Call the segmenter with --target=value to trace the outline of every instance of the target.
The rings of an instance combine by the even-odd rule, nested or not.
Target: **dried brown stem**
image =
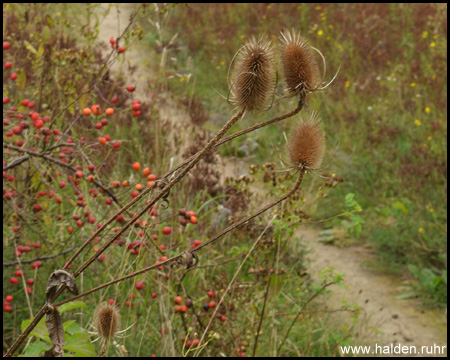
[[[244,218],[232,225],[213,237],[203,244],[193,249],[187,251],[195,252],[217,240],[219,238],[241,225],[257,216],[290,197],[299,189],[305,172],[301,171],[296,184],[288,193],[256,212],[250,216]],[[173,262],[183,257],[184,252],[183,252],[166,260],[150,266],[117,279],[111,281],[71,298],[55,304],[53,306],[59,306],[65,303],[72,301],[90,294],[104,288],[152,270],[160,266],[163,266]]]
[[[113,236],[74,273],[75,277],[76,277],[88,267],[101,254],[137,220],[158,201],[167,194],[169,193],[171,188],[175,185],[189,172],[191,168],[195,166],[212,148],[223,136],[238,120],[244,116],[245,111],[240,111],[228,121],[212,140],[203,148],[180,174],[168,183],[152,200],[126,224]]]
[[[278,117],[276,117],[265,122],[260,123],[242,130],[225,138],[218,142],[215,146],[216,148],[225,143],[245,134],[249,133],[256,130],[269,125],[283,120],[293,116],[299,113],[302,109],[304,105],[304,99],[300,98],[299,102],[296,108],[290,112]],[[166,178],[187,164],[193,159],[195,155],[193,155],[184,161],[169,172],[163,177]]]
[[[60,160],[54,158],[44,153],[34,151],[5,143],[3,143],[3,147],[20,152],[26,153],[28,155],[27,159],[23,160],[23,161],[27,160],[30,156],[38,157],[42,158],[46,160],[67,168],[74,172],[78,171],[77,169],[69,164],[65,163]],[[114,200],[117,204],[121,205],[118,199],[106,188],[95,179],[91,181],[100,188]],[[5,168],[2,169],[5,170]]]

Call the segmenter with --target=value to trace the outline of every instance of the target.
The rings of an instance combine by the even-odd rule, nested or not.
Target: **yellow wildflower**
[[[431,109],[428,107],[426,107],[425,110],[426,113],[430,113]]]
[[[418,230],[419,233],[423,233],[424,232],[424,228],[422,227],[421,226]]]
[[[320,36],[324,35],[323,34],[323,31],[321,30],[319,30],[317,34]]]
[[[414,82],[410,84],[411,87],[415,87],[416,85],[416,83]]]
[[[420,120],[416,119],[415,122],[415,123],[417,126],[421,126],[422,124]]]
[[[347,80],[345,84],[345,88],[351,87],[350,86],[350,82],[348,81]]]

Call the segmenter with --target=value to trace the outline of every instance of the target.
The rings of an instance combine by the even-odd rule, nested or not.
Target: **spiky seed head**
[[[97,330],[100,335],[105,341],[113,337],[118,330],[120,326],[120,315],[118,310],[116,306],[112,305],[107,302],[102,302],[96,309],[94,314],[95,326]]]
[[[288,95],[305,94],[316,90],[320,87],[322,80],[318,63],[314,52],[307,40],[300,36],[300,34],[293,31],[285,30],[280,34],[281,48],[281,52],[282,62]]]
[[[300,124],[297,127],[292,133],[288,146],[288,154],[290,165],[294,167],[309,170],[315,169],[319,168],[322,162],[325,150],[325,135],[317,113],[313,112],[305,118],[301,118]]]
[[[232,75],[232,80],[230,86],[231,101],[240,109],[248,111],[262,111],[266,107],[273,96],[276,84],[276,66],[274,52],[271,42],[265,35],[257,38],[253,37],[244,45],[238,53]]]

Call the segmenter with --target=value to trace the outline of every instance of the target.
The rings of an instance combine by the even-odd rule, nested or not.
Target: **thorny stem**
[[[204,243],[191,250],[191,252],[195,252],[215,241],[227,233],[264,212],[290,197],[299,189],[302,181],[304,172],[301,171],[299,178],[293,188],[286,194],[270,204],[259,210],[250,216],[244,218],[227,228]],[[52,306],[58,306],[85,296],[104,288],[114,284],[142,274],[158,267],[166,265],[175,261],[183,257],[184,252],[183,252],[166,260],[129,274],[123,277],[115,279],[83,293],[55,304]]]
[[[268,121],[243,130],[226,138],[219,142],[222,137],[237,120],[244,116],[245,111],[241,111],[226,124],[221,130],[208,144],[205,148],[198,153],[187,160],[164,176],[166,178],[182,167],[188,164],[186,168],[174,179],[167,184],[158,195],[155,196],[144,209],[137,214],[117,233],[107,242],[88,260],[74,273],[75,278],[83,271],[107,248],[143,214],[147,211],[159,200],[165,195],[169,193],[171,188],[183,178],[191,168],[197,164],[211,149],[244,134],[292,116],[299,113],[303,106],[304,100],[302,97],[296,109],[286,114]],[[205,243],[190,251],[194,252],[197,251],[224,235],[235,228],[250,220],[289,197],[299,188],[304,175],[303,170],[295,187],[286,195],[254,214],[229,227]],[[70,259],[65,265],[63,269],[67,269],[74,260],[90,243],[99,234],[119,215],[124,212],[157,186],[155,185],[148,188],[121,209],[90,237]],[[4,356],[8,357],[12,356],[25,339],[31,332],[46,313],[48,307],[48,303],[46,303],[24,331],[18,338]],[[102,286],[105,287],[115,283],[137,275],[150,270],[156,267],[156,265]],[[131,18],[129,24],[118,39],[122,37],[127,30],[142,7],[142,5]],[[160,266],[180,258],[184,254],[180,254],[157,265]],[[79,98],[77,98],[60,111],[54,119],[58,117],[71,105]],[[112,54],[112,51],[98,75],[97,79],[106,67],[108,61]],[[63,285],[55,295],[53,300],[57,298],[63,291],[65,287]],[[41,157],[46,158],[47,155],[36,153]],[[89,91],[96,86],[95,82],[92,87]],[[109,195],[115,200],[113,194]],[[102,287],[99,287],[90,292],[97,290]],[[25,156],[22,161],[26,161]],[[68,166],[62,162],[63,166]],[[102,186],[93,181],[100,187]]]
[[[194,165],[199,162],[235,123],[244,116],[245,111],[242,110],[228,121],[225,125],[219,132],[208,144],[177,177],[167,184],[158,195],[155,196],[143,210],[138,213],[118,232],[110,239],[89,259],[74,273],[75,278],[83,271],[107,248],[145,212],[166,194],[167,194],[174,185],[179,182]],[[48,307],[48,302],[41,309],[37,315],[7,352],[4,356],[12,356],[17,349],[40,320],[45,314]],[[179,258],[184,254],[180,254],[166,261],[132,274],[91,290],[89,293],[110,285],[137,275]],[[80,252],[88,245],[90,241],[96,234],[90,237],[69,261],[73,261]],[[52,300],[56,299],[64,289],[63,285]],[[67,269],[71,262],[67,262],[64,269]],[[88,294],[84,293],[76,297],[77,298]],[[112,222],[115,216],[106,223]],[[119,215],[124,209],[118,212]]]
[[[210,239],[206,242],[192,249],[192,252],[195,252],[215,241],[219,238],[235,228],[245,223],[258,216],[262,213],[273,207],[278,204],[290,197],[300,188],[301,183],[303,179],[304,172],[305,171],[301,170],[298,180],[294,187],[286,194],[275,201],[262,208],[255,213],[238,221],[222,231]]]
[[[245,111],[241,110],[224,125],[224,126],[202,151],[200,151],[187,167],[174,179],[164,186],[162,190],[139,212],[111,238],[74,273],[75,277],[76,277],[82,272],[101,254],[137,220],[159,200],[165,195],[169,193],[171,188],[179,182],[189,171],[193,167],[199,162],[237,121],[244,116]]]
[[[146,189],[135,198],[132,200],[107,221],[85,241],[75,254],[68,260],[64,268],[67,269],[75,259],[100,233],[104,231],[106,227],[116,219],[118,215],[126,211],[150,192],[156,188],[156,182],[154,185]],[[291,117],[300,112],[303,107],[304,99],[301,98],[296,109],[279,117],[274,118],[270,120],[256,125],[229,136],[218,142],[218,143],[213,146],[216,147],[237,137],[260,128],[285,119]],[[192,161],[197,154],[187,159],[162,177],[163,179],[167,179],[172,174]],[[148,206],[149,209],[152,206]]]
[[[69,164],[65,163],[46,154],[41,152],[34,151],[5,143],[3,143],[3,147],[27,154],[25,159],[25,156],[16,160],[17,161],[23,159],[21,162],[26,161],[30,156],[39,157],[67,168],[75,172],[79,170]],[[116,203],[120,205],[119,201],[112,193],[96,180],[95,179],[91,181],[100,188],[112,198]],[[18,165],[17,163],[14,165]],[[5,168],[2,169],[5,170]]]
[[[190,161],[189,166],[175,179],[170,182],[149,204],[126,224],[119,233],[108,242],[95,254],[89,259],[87,263],[74,274],[76,276],[86,268],[98,257],[97,253],[100,254],[136,220],[161,198],[207,153],[213,146],[216,147],[239,136],[262,127],[287,118],[293,116],[302,110],[304,101],[301,99],[296,109],[286,114],[255,126],[241,131],[226,138],[219,142],[216,136],[201,153],[198,153],[195,159],[190,158],[164,176],[166,178]],[[199,250],[208,244],[216,240],[230,231],[266,211],[291,196],[300,186],[303,176],[302,172],[296,185],[291,192],[252,215],[232,225],[205,243],[192,250],[194,252]],[[69,260],[64,267],[66,270],[74,260],[91,242],[96,237],[119,215],[127,210],[144,196],[156,187],[156,183],[154,186],[148,188],[121,209],[90,237]],[[7,352],[4,356],[12,356],[17,349],[46,313],[47,307],[46,303],[33,320]],[[158,266],[155,265],[142,270],[98,287],[77,297],[84,296],[100,289],[121,281],[138,275],[153,269]],[[183,253],[158,264],[159,267],[182,257]],[[237,120],[242,115],[241,113],[236,116],[236,120],[223,132],[222,136]],[[64,286],[55,294],[55,299],[63,292]]]
[[[303,179],[304,172],[302,169],[296,184],[288,193],[277,200],[261,209],[252,215],[242,219],[224,230],[203,244],[189,251],[194,252],[215,241],[219,238],[232,230],[257,216],[293,195],[299,188]],[[182,257],[184,253],[181,253],[173,257],[159,263],[130,274],[124,277],[116,279],[110,282],[97,287],[70,299],[54,304],[54,306],[59,306],[63,304],[85,296],[101,289],[122,281],[136,276],[156,268],[170,263]],[[46,312],[48,307],[48,303],[46,303],[24,331],[4,356],[12,356],[17,349],[33,329],[37,326],[38,322],[42,319]],[[63,291],[65,287],[61,287],[59,291],[55,294],[54,299],[56,299]]]
[[[294,110],[278,117],[276,117],[265,122],[260,123],[248,128],[242,130],[225,138],[218,142],[215,146],[216,148],[225,143],[231,140],[240,136],[256,130],[258,129],[291,117],[299,113],[302,109],[304,105],[304,99],[301,97],[297,106]],[[176,171],[184,166],[192,160],[195,155],[194,155],[189,158],[173,169],[164,176],[166,178]]]

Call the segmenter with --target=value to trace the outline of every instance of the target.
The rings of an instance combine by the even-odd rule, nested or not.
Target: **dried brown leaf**
[[[46,314],[46,323],[50,339],[54,345],[50,351],[54,356],[58,356],[64,354],[63,347],[66,343],[64,336],[64,330],[61,317],[56,307],[49,307],[49,308]],[[49,353],[47,356],[51,356]]]
[[[65,270],[57,270],[50,275],[47,286],[46,291],[46,295],[47,301],[51,302],[52,301],[57,289],[60,285],[65,284],[68,289],[72,294],[77,295],[79,292],[76,283],[75,278],[73,274]]]

